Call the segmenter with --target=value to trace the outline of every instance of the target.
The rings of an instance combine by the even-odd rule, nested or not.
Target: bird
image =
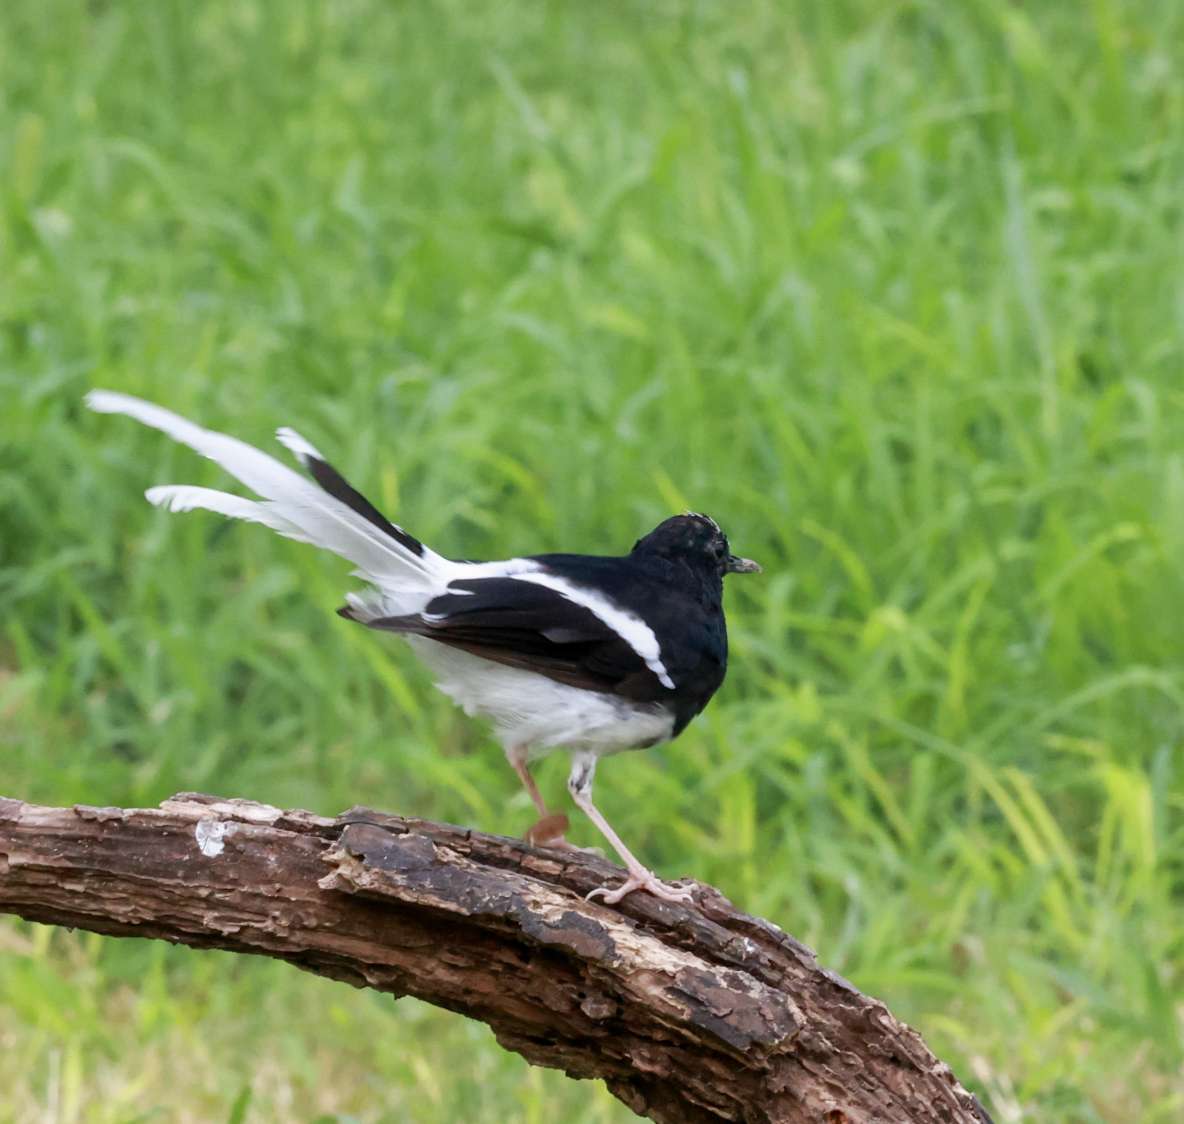
[[[560,748],[570,753],[569,794],[621,858],[627,875],[621,885],[596,887],[586,897],[614,905],[638,889],[668,902],[693,903],[692,889],[663,882],[630,851],[592,801],[593,777],[600,757],[673,740],[703,710],[725,678],[728,650],[722,597],[724,575],[760,572],[759,564],[731,553],[727,537],[712,517],[691,512],[666,518],[621,556],[547,552],[495,561],[456,561],[442,556],[386,517],[345,479],[313,445],[289,427],[276,430],[276,437],[306,472],[307,477],[244,441],[200,426],[154,403],[122,393],[95,389],[86,396],[87,406],[100,413],[126,415],[211,459],[260,498],[254,499],[210,488],[186,485],[151,486],[144,495],[151,504],[175,513],[200,509],[265,526],[284,536],[331,551],[352,562],[367,588],[347,594],[338,614],[351,621],[405,638],[432,675],[438,688],[470,715],[490,720],[507,758],[541,817],[525,837],[536,845],[574,849],[563,836],[567,816],[550,812],[530,771],[530,763]]]

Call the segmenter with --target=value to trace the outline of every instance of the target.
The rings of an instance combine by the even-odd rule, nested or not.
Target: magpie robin
[[[262,498],[258,501],[198,486],[156,486],[145,492],[149,502],[174,512],[203,509],[268,526],[282,535],[327,549],[352,561],[370,589],[348,594],[340,615],[372,628],[402,634],[433,673],[439,688],[470,714],[489,718],[541,818],[529,838],[543,845],[568,846],[561,834],[566,817],[550,815],[528,768],[529,762],[562,746],[573,756],[568,791],[625,862],[628,878],[617,888],[600,887],[588,894],[614,904],[637,888],[669,901],[691,901],[691,890],[664,885],[635,858],[591,801],[593,775],[600,756],[670,740],[704,708],[726,675],[727,643],[721,591],[724,574],[759,572],[757,563],[730,554],[727,538],[711,517],[691,513],[666,519],[621,557],[545,554],[488,562],[459,562],[442,557],[386,518],[336,471],[315,448],[291,429],[279,429],[276,436],[310,475],[315,484],[243,441],[205,429],[149,402],[114,392],[92,391],[86,401],[97,412],[125,414],[212,459]]]

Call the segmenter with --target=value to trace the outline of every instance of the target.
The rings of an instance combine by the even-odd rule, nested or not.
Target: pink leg
[[[693,903],[693,893],[689,887],[672,887],[658,880],[655,875],[641,864],[626,846],[592,802],[590,793],[596,761],[594,756],[579,755],[574,758],[568,786],[573,799],[598,828],[624,862],[628,875],[624,883],[615,889],[600,887],[591,891],[586,897],[590,900],[600,896],[608,904],[615,904],[632,891],[642,889],[663,900],[679,903]]]
[[[549,816],[544,800],[536,783],[527,766],[527,754],[524,747],[511,747],[506,750],[507,759],[519,777],[541,817]]]
[[[528,769],[526,748],[517,746],[506,749],[507,759],[515,770],[539,813],[540,819],[524,834],[527,841],[535,845],[565,850],[583,850],[565,841],[564,834],[570,824],[564,813],[549,813],[538,786]]]

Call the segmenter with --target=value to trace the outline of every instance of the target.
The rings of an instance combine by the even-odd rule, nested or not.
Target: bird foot
[[[586,894],[586,900],[590,901],[600,898],[607,904],[616,904],[634,890],[643,890],[664,901],[682,904],[694,904],[693,892],[690,887],[674,887],[662,882],[651,872],[640,866],[636,869],[630,869],[625,882],[617,888],[599,887]]]
[[[569,825],[569,818],[564,813],[551,813],[542,816],[525,834],[525,839],[532,844],[538,846],[553,846],[556,841],[563,840],[563,836]]]
[[[544,816],[525,833],[525,839],[534,846],[584,853],[597,853],[591,849],[578,846],[569,842],[563,836],[569,825],[568,817],[562,813],[551,813]]]

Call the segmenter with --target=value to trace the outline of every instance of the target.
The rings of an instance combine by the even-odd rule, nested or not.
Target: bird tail
[[[386,518],[356,490],[300,435],[284,427],[275,435],[312,477],[308,480],[269,455],[233,437],[205,429],[157,405],[120,393],[96,389],[86,396],[87,405],[97,412],[127,415],[162,432],[212,460],[260,496],[259,501],[203,487],[174,485],[152,487],[145,493],[149,502],[172,512],[207,509],[229,517],[260,523],[287,537],[327,549],[355,563],[358,575],[379,588],[374,609],[386,610],[404,601],[407,594],[428,594],[439,588],[440,578],[450,563]]]

